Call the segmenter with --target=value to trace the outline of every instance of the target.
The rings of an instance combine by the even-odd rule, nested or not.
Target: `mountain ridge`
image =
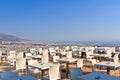
[[[0,41],[4,41],[17,42],[29,41],[31,40],[26,40],[15,36],[13,35],[6,34],[2,33],[0,33]]]

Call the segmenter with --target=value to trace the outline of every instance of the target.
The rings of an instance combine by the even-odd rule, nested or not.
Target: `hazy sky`
[[[17,36],[23,38],[36,41],[68,41],[66,40],[73,41],[107,41],[105,40],[112,41],[119,41],[120,39],[120,0],[0,0],[0,32]]]

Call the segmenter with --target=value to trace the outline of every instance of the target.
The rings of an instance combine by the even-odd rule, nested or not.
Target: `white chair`
[[[72,51],[68,51],[66,55],[67,58],[73,58],[72,55]]]
[[[119,61],[119,54],[117,52],[113,57],[109,57],[110,60],[113,60],[113,62],[118,63]]]
[[[77,63],[77,67],[82,69],[83,67],[83,59],[78,59]]]
[[[97,62],[97,60],[96,59],[92,59],[91,62],[94,67],[94,64],[98,63]]]
[[[71,50],[70,49],[70,46],[66,46],[65,49],[67,51]]]
[[[30,48],[30,53],[35,54],[36,53],[36,49],[34,48]]]
[[[24,58],[24,52],[17,52],[17,58]]]
[[[81,57],[80,52],[81,51],[73,51],[73,56],[75,57],[79,57],[77,58]]]
[[[25,53],[26,59],[31,59],[32,54],[30,53]]]
[[[20,58],[16,59],[16,70],[22,70],[23,73],[23,70],[26,70],[26,59],[24,58]]]
[[[60,68],[59,70],[60,66],[59,64],[56,64],[49,67],[49,72],[48,76],[43,76],[43,80],[56,80],[61,79],[60,72]]]
[[[16,56],[16,51],[10,51],[8,56],[7,57],[7,61],[11,66],[15,66]]]
[[[51,66],[50,65],[49,72],[49,79],[52,80],[57,80],[61,78],[60,75],[60,70],[59,72],[60,68],[59,70],[60,66],[58,63],[57,65]]]
[[[0,63],[1,63],[2,51],[0,51]]]
[[[43,51],[43,55],[48,55],[48,49],[44,49]]]
[[[39,48],[36,50],[40,53],[38,54],[42,54],[43,49],[42,48]]]
[[[42,63],[49,63],[49,56],[47,55],[43,55],[41,61],[42,59]]]
[[[89,62],[92,58],[92,56],[89,56],[93,53],[90,51],[86,51],[86,58]]]
[[[36,76],[34,75],[37,75],[38,80],[39,78],[39,76],[41,72],[39,69],[31,67],[28,67],[27,72],[28,70],[28,74]],[[38,64],[38,61],[36,60],[28,60],[28,65],[31,65]]]
[[[16,58],[16,51],[10,51],[8,56],[11,58]]]
[[[113,58],[113,61],[116,63],[120,62],[119,61],[119,56],[118,58],[119,54],[115,54]]]
[[[49,48],[50,57],[51,56],[57,55],[54,53],[56,52],[54,48]]]
[[[59,56],[53,56],[53,63],[58,63],[57,59],[61,59],[60,58]]]
[[[9,54],[16,54],[16,51],[14,49],[13,51],[9,51]]]
[[[94,68],[94,64],[98,63],[97,62],[97,60],[96,59],[92,59],[91,61],[92,65],[92,70],[95,71]]]
[[[67,52],[66,51],[62,51],[61,54],[63,56],[65,56]]]

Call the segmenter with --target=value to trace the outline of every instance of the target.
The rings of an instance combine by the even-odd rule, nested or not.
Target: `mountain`
[[[22,39],[15,36],[6,34],[0,33],[0,41],[5,41],[16,42],[20,42],[27,41],[29,40]]]

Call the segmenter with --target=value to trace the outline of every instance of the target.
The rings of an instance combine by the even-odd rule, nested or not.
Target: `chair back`
[[[30,59],[32,55],[32,53],[25,53],[25,57]]]
[[[70,52],[67,52],[66,57],[68,58],[72,58],[72,51],[68,51]]]
[[[83,66],[83,59],[78,59],[77,63],[77,67],[80,68],[84,67]]]
[[[0,56],[2,56],[2,51],[0,51]]]
[[[93,67],[95,63],[96,65],[97,60],[96,59],[92,59],[93,60],[91,60]]]
[[[17,58],[23,58],[24,56],[24,52],[17,52]]]
[[[48,49],[44,49],[43,51],[43,55],[48,55]]]
[[[115,54],[113,58],[113,61],[116,63],[120,62],[119,61],[119,57],[118,59],[119,54]]]
[[[59,71],[60,65],[59,64],[55,64],[55,65],[50,66],[49,71],[49,80],[56,80],[60,79],[60,69]]]
[[[26,69],[26,59],[24,58],[20,58],[16,59],[16,70]]]
[[[41,55],[43,50],[42,48],[38,48],[37,50]]]
[[[43,55],[41,61],[42,59],[42,63],[48,63],[49,61],[49,56],[47,55]]]
[[[54,63],[59,62],[56,60],[61,58],[58,56],[53,56],[53,61]]]
[[[35,54],[36,53],[36,49],[34,48],[30,48],[30,53]]]
[[[38,64],[38,60],[28,60],[28,65]]]

